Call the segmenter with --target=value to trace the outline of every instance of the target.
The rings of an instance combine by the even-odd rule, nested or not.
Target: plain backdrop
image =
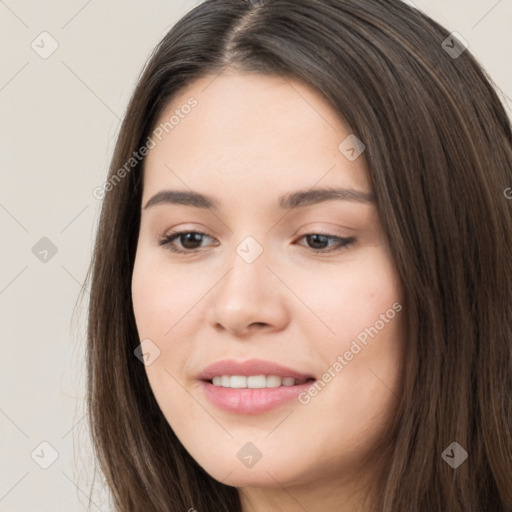
[[[87,510],[92,479],[93,459],[88,436],[84,405],[85,376],[84,355],[86,301],[73,312],[89,263],[100,204],[92,191],[104,182],[120,121],[137,78],[150,52],[175,22],[200,0],[109,1],[105,0],[44,1],[0,0],[0,215],[2,258],[0,277],[1,346],[0,431],[0,512],[70,512]],[[458,32],[469,44],[469,48],[495,82],[509,113],[512,105],[512,68],[509,54],[512,47],[512,0],[416,0],[414,4],[450,30]],[[92,496],[91,510],[110,511],[106,496],[99,488]]]

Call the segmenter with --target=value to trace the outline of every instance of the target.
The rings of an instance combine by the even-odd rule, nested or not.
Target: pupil
[[[312,240],[310,239],[316,240],[318,243],[318,239],[320,239],[320,245],[323,246],[319,248],[323,248],[326,241],[326,239],[325,235],[313,234],[315,235],[309,235],[310,242]],[[315,243],[316,242],[313,242],[313,246]],[[318,248],[317,246],[316,248]]]
[[[186,233],[188,234],[184,235],[185,243],[182,245],[186,248],[194,248],[196,247],[191,247],[187,245],[189,241],[190,242],[192,243],[192,246],[196,243],[201,241],[200,237],[203,236],[198,233]]]

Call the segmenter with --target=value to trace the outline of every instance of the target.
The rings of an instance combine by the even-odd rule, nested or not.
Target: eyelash
[[[181,231],[165,235],[159,239],[158,244],[165,247],[168,250],[173,253],[186,254],[193,254],[199,252],[199,249],[184,250],[178,249],[172,245],[172,242],[184,235],[189,234],[194,234],[210,238],[206,233],[195,231]],[[347,237],[347,238],[321,233],[308,233],[300,237],[299,240],[303,238],[318,235],[325,238],[333,240],[339,240],[340,246],[332,250],[310,248],[311,251],[315,253],[328,253],[341,251],[354,244],[356,241],[356,237]]]

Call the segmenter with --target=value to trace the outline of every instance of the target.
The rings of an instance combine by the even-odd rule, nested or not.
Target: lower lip
[[[239,414],[258,414],[268,411],[294,399],[302,392],[308,389],[314,382],[313,380],[299,385],[257,389],[247,388],[228,388],[214,385],[207,381],[200,381],[201,385],[206,397],[216,406],[226,411]]]

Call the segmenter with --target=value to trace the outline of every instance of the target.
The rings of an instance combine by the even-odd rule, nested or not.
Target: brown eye
[[[166,235],[159,240],[159,244],[174,253],[192,253],[201,248],[201,242],[206,238],[212,238],[203,232],[189,231],[182,231]],[[303,235],[300,239],[306,239],[308,245],[311,250],[316,253],[327,253],[339,251],[351,245],[356,241],[355,237],[344,238],[332,235],[317,233]],[[176,241],[179,241],[179,246],[176,246]],[[332,241],[336,242],[334,244],[328,243]]]
[[[308,244],[311,244],[311,249],[315,252],[323,252],[325,253],[340,250],[347,247],[352,244],[356,241],[355,237],[351,237],[345,238],[332,235],[328,235],[319,233],[314,233],[312,234],[307,234],[302,236],[301,239],[306,239]],[[329,241],[333,240],[336,242],[334,249],[325,250],[329,245]]]
[[[201,242],[203,237],[212,238],[205,234],[206,233],[191,231],[180,231],[182,232],[173,233],[162,237],[159,241],[159,245],[164,246],[172,252],[184,253],[189,252],[193,252],[201,247]],[[181,248],[175,246],[175,240],[180,241]]]

